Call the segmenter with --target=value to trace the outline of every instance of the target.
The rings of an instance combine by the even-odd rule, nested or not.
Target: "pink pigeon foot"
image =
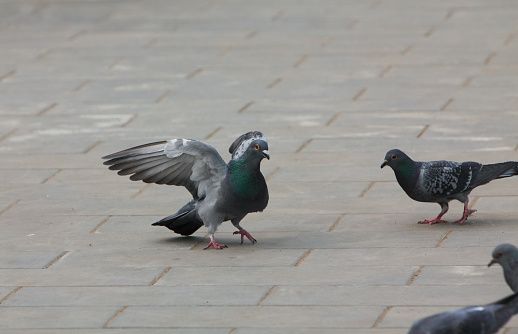
[[[432,225],[438,223],[447,223],[447,221],[443,220],[442,220],[438,217],[432,220],[427,220],[419,221],[418,224],[428,224]]]
[[[212,234],[210,237],[211,241],[209,243],[204,249],[205,250],[211,247],[211,246],[215,248],[215,249],[219,249],[228,248],[227,246],[223,244],[219,244],[215,242],[214,237]]]
[[[478,210],[466,210],[463,215],[461,219],[457,220],[452,222],[452,224],[461,224],[473,213],[477,211]]]
[[[245,235],[252,243],[253,244],[257,242],[257,240],[250,235],[245,229],[241,228],[239,230],[234,232],[233,235],[240,234],[241,236],[241,244],[243,244],[244,238]]]

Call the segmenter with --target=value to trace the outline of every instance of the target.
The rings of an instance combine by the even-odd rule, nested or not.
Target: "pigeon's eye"
[[[391,158],[392,160],[396,160],[397,159],[397,155],[392,155]]]
[[[497,255],[498,258],[501,258],[503,255],[500,251]]]
[[[259,146],[257,143],[254,148],[256,149],[254,150],[259,150]]]

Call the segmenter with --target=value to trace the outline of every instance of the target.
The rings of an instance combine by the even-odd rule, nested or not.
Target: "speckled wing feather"
[[[212,146],[195,140],[181,139],[173,139],[168,141],[156,142],[135,147],[105,156],[103,159],[109,159],[103,163],[109,165],[111,170],[119,170],[118,175],[131,175],[130,179],[134,181],[141,180],[147,183],[152,183],[184,186],[189,190],[195,199],[205,197],[208,192],[219,184],[226,174],[226,164],[218,153]]]
[[[422,186],[427,192],[436,196],[449,196],[464,192],[471,187],[471,182],[480,169],[482,165],[475,162],[469,162],[459,163],[448,161],[434,161],[430,162],[424,162],[422,165]]]
[[[238,159],[245,152],[249,145],[253,140],[260,139],[268,142],[267,138],[259,131],[251,131],[240,136],[233,142],[229,148],[229,151],[232,155],[232,160]]]

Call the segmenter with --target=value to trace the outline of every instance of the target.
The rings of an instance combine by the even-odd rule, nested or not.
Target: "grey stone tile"
[[[321,285],[350,285],[354,286],[363,285],[404,285],[418,267],[414,266],[391,266],[383,267],[383,276],[378,275],[381,270],[379,266],[366,266],[356,272],[342,268],[331,267],[323,265],[318,267],[318,271],[315,271],[315,267],[302,265],[298,267],[260,267],[256,266],[240,267],[179,267],[168,272],[156,285],[172,286],[181,285],[186,282],[196,285],[223,285],[227,284],[238,285],[265,285],[269,286],[276,285],[304,286]]]
[[[369,327],[376,319],[382,308],[377,306],[365,307],[336,306],[332,307],[316,306],[300,308],[288,306],[284,307],[270,306],[256,307],[244,306],[233,307],[227,306],[215,307],[199,307],[194,313],[192,307],[169,306],[165,307],[129,307],[111,323],[109,327],[169,327],[173,326],[190,327],[196,326],[207,327],[257,327],[261,326],[276,327],[337,327]],[[287,319],[286,314],[292,315]]]
[[[52,268],[46,269],[26,269],[22,270],[16,269],[0,269],[0,286],[101,286],[119,286],[136,285],[149,285],[168,268],[128,268],[124,267],[104,268],[96,267],[92,263],[88,267],[69,269],[56,269]]]
[[[71,312],[70,307],[0,307],[0,326],[4,329],[24,329],[57,328],[97,328],[101,327],[118,311],[118,307],[81,307],[75,308],[75,312]],[[82,317],[77,317],[78,311]]]
[[[270,288],[266,286],[242,286],[237,289],[231,286],[220,286],[216,288],[212,286],[190,286],[176,287],[159,286],[137,287],[111,287],[25,287],[19,290],[1,305],[5,306],[29,307],[42,307],[65,306],[71,307],[96,306],[100,307],[134,305],[146,306],[150,305],[163,306],[184,306],[239,305],[257,305]]]
[[[38,268],[42,269],[49,264],[61,254],[61,252],[53,252],[49,253],[41,252],[18,252],[0,251],[0,268],[5,269],[19,269]]]

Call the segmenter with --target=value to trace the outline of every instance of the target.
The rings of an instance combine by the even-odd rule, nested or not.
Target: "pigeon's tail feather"
[[[190,235],[197,231],[202,225],[203,227],[203,222],[199,219],[196,213],[193,202],[190,202],[186,205],[176,213],[170,216],[164,218],[159,221],[152,224],[154,226],[164,226],[177,233],[185,236]]]
[[[489,164],[483,165],[478,174],[472,182],[470,186],[473,188],[477,186],[485,184],[495,179],[505,178],[513,176],[518,175],[518,162],[511,161],[507,162],[493,164]]]

